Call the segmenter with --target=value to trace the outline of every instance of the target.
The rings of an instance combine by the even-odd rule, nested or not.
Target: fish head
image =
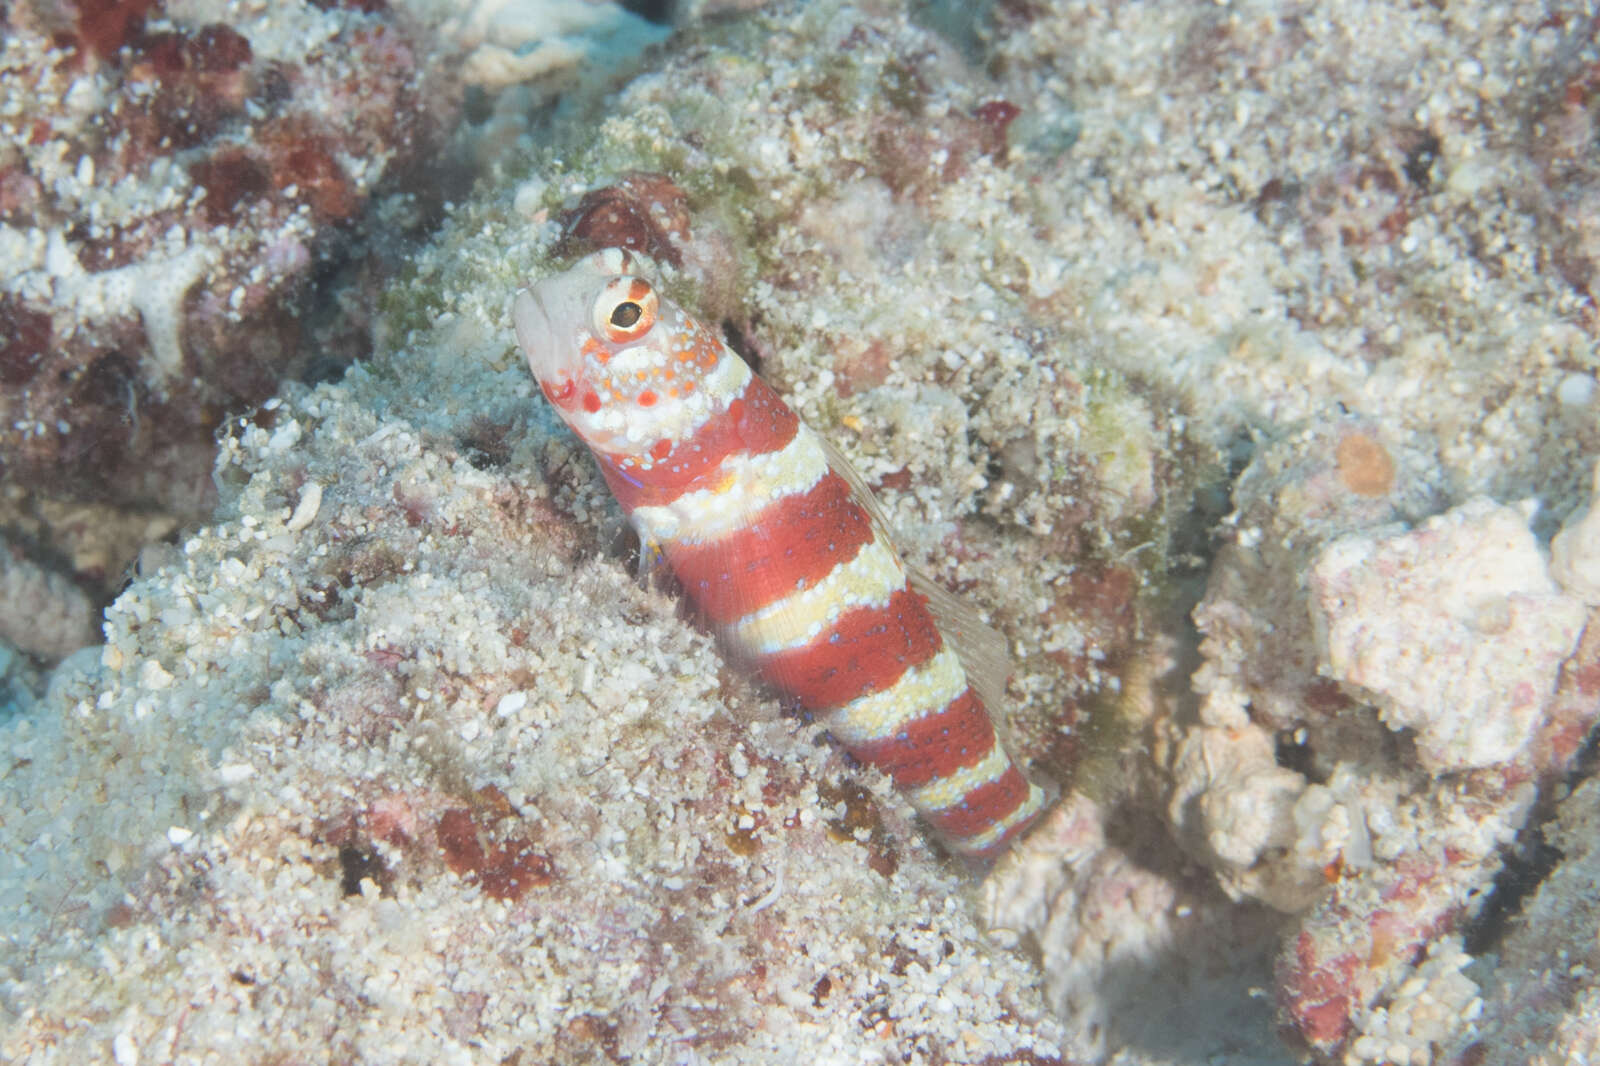
[[[674,409],[703,400],[697,383],[723,359],[724,347],[719,339],[655,290],[648,261],[621,248],[609,248],[585,257],[561,273],[541,280],[518,293],[514,307],[515,332],[539,387],[561,417],[587,444],[614,454],[642,454],[661,436],[662,420]]]

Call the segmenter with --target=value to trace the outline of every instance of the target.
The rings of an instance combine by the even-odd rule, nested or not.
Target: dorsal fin
[[[887,519],[873,493],[850,462],[829,438],[813,430],[812,433],[824,452],[829,468],[848,484],[856,501],[866,510],[878,533],[892,544],[892,540],[888,536],[888,526]]]
[[[1003,635],[983,621],[976,610],[919,570],[906,566],[911,589],[925,598],[941,634],[961,662],[968,681],[994,718],[1002,718],[1005,704],[1005,683],[1010,671],[1008,644]],[[815,434],[826,456],[830,468],[849,485],[853,496],[868,514],[878,534],[892,545],[887,519],[873,493],[849,461],[826,436]]]
[[[1005,684],[1011,670],[1008,642],[1000,632],[982,620],[974,608],[921,571],[908,566],[907,571],[912,590],[925,597],[941,633],[961,662],[969,683],[996,720],[1005,715]]]

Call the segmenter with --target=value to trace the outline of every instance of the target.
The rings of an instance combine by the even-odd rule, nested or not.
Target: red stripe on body
[[[982,849],[963,853],[970,859],[980,861],[989,861],[1000,854],[1025,832],[1034,826],[1047,811],[1048,806],[1041,806],[1031,815],[1017,823],[1008,827],[998,838]],[[997,817],[1004,818],[1012,812],[1008,810]]]
[[[870,516],[853,498],[848,483],[830,471],[809,491],[786,496],[753,514],[745,527],[707,544],[666,544],[666,556],[688,596],[711,623],[721,624],[736,620],[795,592],[802,585],[815,585],[837,566],[852,560],[874,537]]]
[[[1011,846],[1011,842],[1034,827],[1050,807],[1044,805],[1026,818],[1000,834],[1000,838],[979,852],[968,852],[968,858],[984,861],[991,860]]]
[[[767,384],[753,375],[739,397],[732,400],[726,410],[714,414],[687,439],[676,443],[647,470],[622,466],[625,456],[594,450],[603,474],[625,513],[639,506],[660,506],[670,503],[684,493],[704,486],[698,482],[714,474],[725,458],[740,451],[754,455],[780,450],[795,437],[799,419]]]
[[[898,787],[907,789],[919,787],[975,764],[990,753],[996,742],[995,731],[984,705],[970,687],[943,708],[906,722],[891,737],[848,747],[853,756],[890,774]]]
[[[929,661],[942,647],[942,638],[922,597],[906,586],[895,592],[884,607],[859,607],[845,612],[834,625],[805,646],[769,655],[756,664],[763,677],[799,700],[807,708],[814,711],[833,709],[864,695],[881,691],[899,680],[906,670]]]
[[[975,835],[1009,815],[1027,800],[1031,786],[1013,763],[998,779],[974,788],[959,802],[943,811],[926,813],[925,817],[931,825],[951,838],[960,839]]]

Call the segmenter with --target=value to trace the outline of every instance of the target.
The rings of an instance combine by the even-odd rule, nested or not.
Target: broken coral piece
[[[1558,669],[1574,648],[1585,621],[1584,605],[1563,593],[1550,576],[1524,512],[1479,497],[1408,531],[1390,530],[1341,538],[1323,549],[1311,572],[1313,619],[1325,674],[1375,702],[1390,728],[1413,730],[1422,764],[1437,773],[1486,766],[1511,760],[1530,739],[1554,690]]]
[[[1587,506],[1574,513],[1553,540],[1551,546],[1551,574],[1566,592],[1590,606],[1600,606],[1600,462],[1596,462],[1594,473],[1593,492]]]

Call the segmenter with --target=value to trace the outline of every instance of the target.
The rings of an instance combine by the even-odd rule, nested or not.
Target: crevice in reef
[[[1561,802],[1573,793],[1583,781],[1593,776],[1600,761],[1600,732],[1590,733],[1572,768],[1555,787],[1544,790],[1528,821],[1511,847],[1487,897],[1476,914],[1461,930],[1466,952],[1475,956],[1495,951],[1531,897],[1567,856],[1546,838],[1545,826],[1557,816]]]

